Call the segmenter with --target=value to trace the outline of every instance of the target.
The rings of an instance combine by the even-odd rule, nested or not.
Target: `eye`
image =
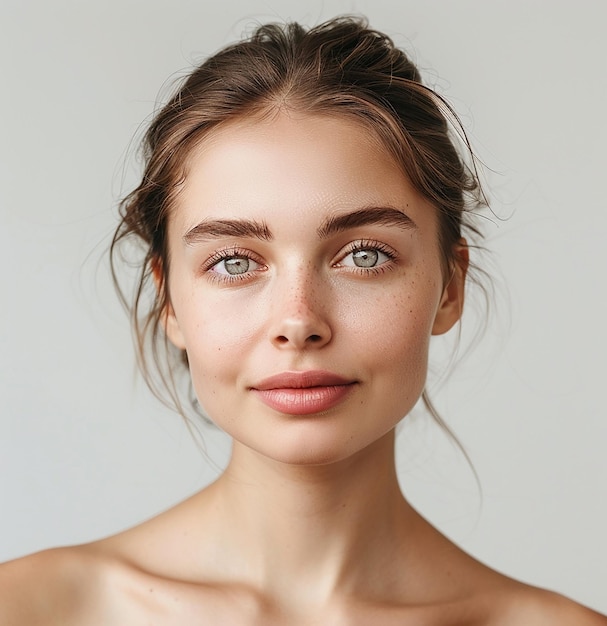
[[[380,266],[394,258],[386,251],[382,251],[379,247],[375,246],[365,245],[364,247],[359,245],[346,254],[339,263],[340,266],[353,267],[364,269],[371,269]]]
[[[243,255],[230,255],[218,260],[215,264],[211,266],[210,271],[220,274],[230,276],[239,276],[255,270],[259,268],[260,264],[248,257]]]

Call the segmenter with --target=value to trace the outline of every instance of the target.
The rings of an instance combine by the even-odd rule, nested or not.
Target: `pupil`
[[[227,273],[233,275],[242,274],[247,272],[249,268],[249,259],[242,257],[236,257],[225,260],[225,266]]]
[[[374,250],[358,250],[353,255],[353,259],[356,266],[361,267],[374,267],[378,260],[378,252]]]

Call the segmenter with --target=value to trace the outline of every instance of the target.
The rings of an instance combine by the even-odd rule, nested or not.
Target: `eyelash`
[[[389,259],[377,266],[368,268],[348,266],[348,271],[354,271],[359,274],[368,275],[369,273],[376,274],[382,273],[395,267],[393,263],[397,258],[397,253],[390,247],[385,244],[378,241],[366,239],[352,242],[347,246],[345,252],[341,255],[339,260],[333,265],[339,267],[343,260],[349,255],[359,251],[370,250],[374,250],[384,254]]]
[[[206,260],[201,269],[211,281],[226,283],[233,283],[251,279],[251,273],[259,270],[254,270],[238,275],[222,274],[212,269],[221,262],[231,258],[246,258],[258,264],[265,269],[264,263],[249,250],[237,248],[228,248],[215,252],[210,258]],[[340,256],[340,260],[334,263],[333,267],[347,267],[339,264],[349,255],[363,250],[375,250],[385,255],[389,259],[377,266],[368,268],[351,266],[347,266],[348,270],[363,275],[378,274],[393,268],[393,262],[398,257],[393,249],[380,242],[372,240],[359,240],[351,242]]]
[[[221,262],[231,258],[245,258],[258,264],[265,269],[264,263],[257,257],[248,250],[237,248],[229,248],[216,251],[210,258],[206,260],[201,269],[211,281],[226,283],[232,283],[250,279],[252,272],[247,272],[239,275],[221,274],[212,269]],[[260,271],[258,269],[251,271]]]

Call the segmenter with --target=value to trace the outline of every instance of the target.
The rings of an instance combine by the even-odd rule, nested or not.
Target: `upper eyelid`
[[[381,248],[392,249],[386,243],[379,241],[371,239],[358,239],[352,241],[348,244],[346,244],[346,248],[356,249],[375,248]]]
[[[265,265],[261,257],[252,251],[231,247],[233,248],[225,248],[217,250],[212,254],[203,262],[202,267],[203,271],[207,271],[220,262],[227,259],[237,257],[245,257],[261,265]]]
[[[236,246],[231,246],[215,250],[203,263],[202,266],[205,271],[211,268],[218,263],[227,258],[242,256],[248,258],[262,265],[266,265],[264,259],[257,253],[249,249],[243,248]],[[399,255],[392,246],[378,240],[362,238],[353,240],[342,246],[339,252],[335,255],[338,260],[355,251],[363,249],[377,249],[390,257],[390,259],[394,259]]]
[[[361,240],[356,240],[351,242],[342,248],[339,255],[341,258],[355,251],[369,249],[376,249],[392,258],[396,258],[398,254],[392,246],[379,241],[363,239]]]

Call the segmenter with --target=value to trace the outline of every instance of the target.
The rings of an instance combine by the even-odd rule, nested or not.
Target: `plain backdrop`
[[[206,55],[239,37],[259,21],[294,19],[311,25],[339,13],[362,13],[409,51],[422,69],[427,82],[447,96],[461,116],[482,162],[496,217],[485,220],[489,267],[497,285],[488,330],[435,394],[437,404],[469,452],[482,484],[482,496],[462,456],[421,411],[409,418],[398,439],[402,488],[423,514],[475,556],[507,574],[562,592],[607,613],[607,411],[606,407],[607,299],[605,292],[607,205],[605,197],[607,82],[605,69],[607,5],[602,1],[378,0],[226,0],[219,2],[172,0],[81,2],[61,0],[0,1],[0,166],[0,561],[46,547],[81,542],[107,535],[154,515],[210,482],[225,462],[230,444],[220,433],[205,428],[206,457],[178,418],[157,402],[136,376],[129,327],[109,281],[106,252],[119,198],[136,180],[133,139],[173,80]],[[462,334],[463,350],[481,322],[473,294]],[[438,345],[434,361],[440,372],[449,347]]]

